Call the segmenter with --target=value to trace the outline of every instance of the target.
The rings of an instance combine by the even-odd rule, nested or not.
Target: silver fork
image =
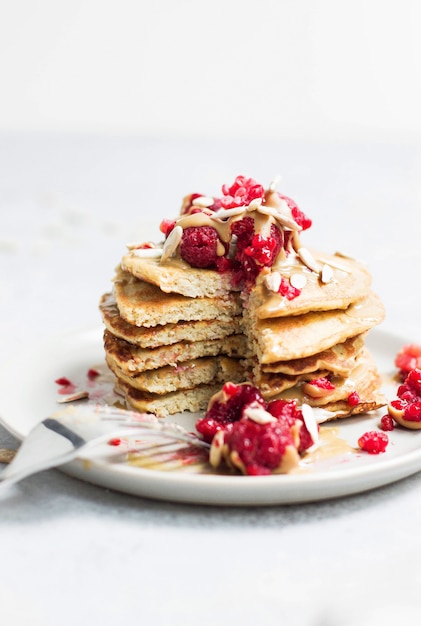
[[[0,491],[13,484],[31,475],[69,462],[88,450],[113,438],[125,436],[154,436],[153,446],[157,445],[156,438],[157,434],[167,441],[183,442],[208,449],[209,445],[177,424],[164,422],[149,414],[142,414],[101,405],[78,405],[59,412],[45,419],[33,428],[22,442],[14,458],[0,474]],[[141,450],[145,450],[144,443]]]

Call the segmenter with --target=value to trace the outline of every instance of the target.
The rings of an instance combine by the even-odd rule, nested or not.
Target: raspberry
[[[356,406],[359,404],[360,400],[360,399],[359,395],[357,391],[353,391],[355,392],[350,393],[347,400],[349,405],[352,406]]]
[[[421,367],[421,346],[416,344],[410,344],[403,346],[396,356],[394,364],[399,370],[399,375],[402,381],[403,381],[411,370]]]
[[[259,198],[264,199],[264,190],[263,186],[257,183],[254,179],[243,176],[237,176],[234,182],[230,187],[225,183],[222,187],[223,198],[221,198],[221,206],[227,209],[240,206],[246,206],[253,200]]]
[[[361,436],[358,440],[358,445],[362,450],[367,452],[370,454],[379,454],[385,452],[387,446],[389,442],[388,436],[382,432],[372,431],[368,431]]]
[[[235,261],[238,265],[237,271],[240,278],[248,284],[253,283],[263,267],[270,267],[274,262],[283,244],[282,234],[278,228],[273,224],[271,226],[270,237],[266,238],[254,233],[254,220],[250,217],[246,217],[234,223],[232,227],[232,233],[237,239],[236,246]]]
[[[209,226],[201,226],[199,227],[189,227],[184,230],[180,246],[180,254],[183,259],[193,267],[200,268],[206,268],[215,267],[218,257],[217,253],[218,235],[216,230]]]
[[[328,391],[332,391],[336,388],[335,387],[326,377],[318,377],[320,378],[310,380],[308,384],[312,385],[320,389]]]
[[[296,424],[297,420],[301,423],[299,434],[299,439],[298,452],[302,453],[314,444],[313,440],[304,422],[302,411],[298,408],[295,400],[274,400],[268,404],[268,412],[269,412],[280,421],[283,421],[291,427]]]
[[[163,219],[160,224],[160,231],[167,237],[173,229],[176,223],[176,221],[175,220]]]
[[[309,218],[299,209],[294,200],[282,194],[278,194],[280,198],[284,200],[287,204],[291,211],[292,215],[294,219],[301,227],[303,231],[311,227],[313,221]]]
[[[226,383],[219,394],[215,395],[215,401],[211,403],[205,415],[196,422],[196,428],[206,441],[211,442],[214,436],[218,430],[225,429],[232,423],[241,419],[243,410],[246,406],[255,402],[262,406],[262,408],[266,408],[266,403],[257,388],[249,384],[237,385],[233,383]]]
[[[291,285],[289,281],[282,276],[278,292],[282,296],[287,298],[287,300],[292,300],[300,295],[301,290]]]
[[[243,419],[232,425],[232,429],[225,434],[224,442],[229,448],[231,452],[235,451],[239,456],[241,461],[245,467],[245,472],[250,475],[266,475],[277,469],[280,465],[287,446],[294,446],[293,437],[289,428],[284,424],[280,422],[275,422],[267,424],[258,424],[249,419]]]
[[[390,431],[394,430],[394,426],[395,427],[393,418],[390,415],[386,414],[381,418],[380,422],[380,426],[383,431]]]

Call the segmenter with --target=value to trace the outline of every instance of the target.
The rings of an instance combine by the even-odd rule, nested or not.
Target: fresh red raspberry
[[[176,222],[175,220],[163,219],[160,224],[160,231],[166,236],[164,237],[168,237],[168,236],[175,226]]]
[[[218,237],[217,231],[213,228],[209,226],[201,226],[199,227],[191,227],[184,229],[180,246],[180,254],[184,261],[193,267],[200,268],[207,268],[216,267],[216,263],[218,259],[217,251]]]
[[[280,465],[287,446],[294,446],[293,436],[289,427],[285,424],[281,422],[276,422],[265,424],[259,424],[247,418],[234,423],[230,431],[225,433],[224,442],[229,448],[231,452],[233,451],[237,452],[243,464],[248,475],[266,475],[277,469]]]
[[[360,449],[369,453],[370,454],[379,454],[385,452],[387,446],[389,442],[388,436],[383,432],[372,431],[368,431],[361,436],[358,440],[358,445]]]
[[[247,206],[253,200],[259,198],[263,200],[265,192],[263,186],[256,182],[254,179],[239,175],[236,178],[234,182],[230,187],[225,183],[222,187],[223,196],[221,199],[221,206],[227,209],[242,206]]]
[[[250,216],[233,223],[232,229],[232,233],[236,238],[236,251],[234,261],[239,264],[238,271],[245,283],[250,284],[254,283],[258,275],[264,267],[268,267],[272,266],[283,245],[283,239],[280,231],[273,223],[271,226],[270,237],[266,238],[254,233],[254,220]]]
[[[401,380],[404,381],[409,372],[414,369],[421,368],[421,346],[416,344],[409,344],[403,346],[396,356],[394,364],[399,370],[399,375]]]
[[[199,419],[196,423],[196,428],[206,441],[211,442],[216,432],[222,428],[225,430],[231,424],[241,419],[244,408],[249,404],[256,403],[260,405],[265,409],[267,405],[265,401],[257,388],[249,384],[237,385],[234,383],[226,383],[222,389],[221,395],[221,399],[216,399],[210,406],[204,417]],[[227,396],[225,400],[221,400],[225,396]]]
[[[380,428],[384,431],[390,431],[394,430],[395,424],[393,418],[389,415],[387,414],[383,416],[382,417],[380,421]]]
[[[298,420],[301,424],[299,435],[299,440],[298,451],[300,454],[312,446],[314,442],[304,422],[302,411],[299,409],[295,400],[274,400],[269,403],[267,411],[270,413],[280,421],[284,421],[291,428]]]
[[[347,399],[349,405],[352,406],[356,406],[358,405],[360,401],[360,397],[357,391],[353,391],[355,392],[350,393]]]
[[[287,300],[293,300],[301,294],[301,290],[291,285],[289,281],[282,276],[278,292],[282,296],[287,298]]]
[[[309,380],[309,384],[319,388],[327,391],[331,391],[335,390],[335,387],[328,378],[324,377],[318,377],[320,378]]]
[[[311,227],[313,221],[308,217],[300,210],[295,201],[288,197],[279,193],[279,197],[285,201],[290,209],[293,217],[296,222],[300,225],[303,231]]]

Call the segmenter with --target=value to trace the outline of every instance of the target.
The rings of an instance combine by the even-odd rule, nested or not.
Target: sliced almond
[[[258,208],[260,213],[270,216],[276,219],[280,223],[282,227],[292,231],[301,231],[302,227],[296,222],[291,218],[285,215],[274,208],[267,206],[263,205]]]
[[[293,273],[290,277],[289,281],[291,285],[295,288],[300,290],[304,288],[307,282],[307,279],[305,275],[301,273]]]
[[[243,416],[248,418],[257,423],[262,425],[275,422],[278,420],[261,406],[254,406],[251,404],[245,408],[243,412]]]
[[[319,438],[319,431],[317,422],[315,414],[313,409],[309,404],[304,403],[301,407],[302,416],[303,416],[304,423],[311,437],[314,445],[318,442]]]
[[[247,211],[252,211],[257,209],[261,206],[262,202],[262,198],[254,198],[249,204],[247,208]]]
[[[297,251],[297,253],[300,259],[309,269],[318,273],[320,272],[320,267],[316,260],[308,249],[304,247],[300,247]]]
[[[322,268],[321,273],[321,279],[322,283],[326,284],[331,282],[332,281],[334,276],[332,267],[329,265],[325,263]]]
[[[282,278],[280,273],[278,272],[272,272],[266,276],[265,279],[265,284],[268,289],[273,292],[276,293],[278,292],[281,284]]]
[[[57,402],[61,404],[62,403],[66,403],[75,401],[89,397],[89,393],[85,390],[81,390],[73,393],[60,395],[57,399]]]
[[[181,226],[177,225],[173,229],[168,236],[164,244],[161,258],[161,262],[163,262],[169,258],[174,254],[178,247],[181,241],[183,233],[183,230]]]
[[[209,455],[209,461],[212,467],[218,467],[221,461],[223,451],[224,443],[224,430],[219,430],[213,438]]]
[[[277,175],[271,182],[269,186],[269,190],[270,192],[274,192],[280,183],[282,179],[283,178],[279,175]]]
[[[163,249],[161,248],[137,248],[131,250],[131,254],[138,257],[143,258],[161,258],[161,257],[163,253]]]
[[[246,207],[243,206],[239,207],[235,207],[228,209],[219,209],[213,213],[210,217],[212,218],[210,219],[225,219],[227,218],[236,216],[241,214],[245,212],[245,208]]]
[[[215,201],[212,197],[202,196],[195,198],[192,203],[193,206],[202,207],[200,208],[205,208],[209,207],[213,205]]]

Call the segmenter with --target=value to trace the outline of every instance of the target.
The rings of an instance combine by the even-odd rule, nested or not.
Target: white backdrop
[[[217,136],[330,136],[343,138],[388,136],[410,138],[421,134],[421,100],[420,77],[421,44],[420,29],[421,3],[417,0],[209,0],[205,3],[197,0],[0,0],[0,130],[43,130]]]

